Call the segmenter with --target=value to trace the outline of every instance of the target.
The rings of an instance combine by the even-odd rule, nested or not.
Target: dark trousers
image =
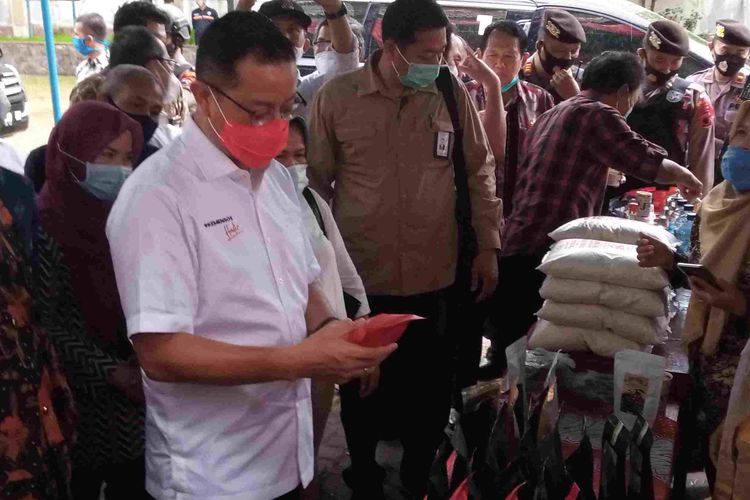
[[[129,462],[115,464],[99,469],[86,469],[82,467],[74,468],[72,474],[72,491],[74,500],[99,500],[102,485],[106,483],[104,494],[105,500],[154,500],[145,490],[145,464],[144,457],[140,458]]]
[[[369,493],[383,481],[383,472],[374,459],[378,440],[398,438],[405,449],[401,467],[401,478],[405,487],[416,494],[425,493],[429,470],[442,436],[450,411],[453,347],[447,324],[449,291],[406,297],[378,296],[368,297],[372,313],[415,314],[427,319],[411,324],[399,342],[399,347],[381,366],[380,388],[368,399],[359,398],[359,381],[354,381],[341,387],[341,415],[352,463],[350,478],[356,490]]]
[[[526,334],[536,320],[535,314],[541,307],[543,301],[539,295],[539,291],[545,278],[544,274],[535,269],[541,264],[544,253],[534,255],[517,255],[500,258],[500,278],[498,288],[492,299],[490,319],[496,337],[492,339],[493,355],[504,359],[504,352],[507,347]]]

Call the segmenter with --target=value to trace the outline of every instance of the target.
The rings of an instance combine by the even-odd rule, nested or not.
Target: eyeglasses
[[[156,58],[156,59],[163,63],[172,71],[175,69],[178,63],[176,60],[169,58],[161,57]]]
[[[260,114],[254,111],[248,109],[233,98],[217,87],[204,82],[209,88],[216,91],[231,102],[240,109],[249,115],[251,124],[255,126],[260,126],[268,123],[278,118],[279,119],[288,121],[295,117],[295,112],[304,101],[298,93],[292,103],[281,107],[278,111],[278,113],[268,112]]]

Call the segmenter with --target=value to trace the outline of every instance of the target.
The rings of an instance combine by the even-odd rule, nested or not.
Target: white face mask
[[[306,171],[308,166],[307,164],[295,164],[288,167],[297,188],[300,191],[307,187],[309,183]]]
[[[295,47],[294,49],[295,53],[296,61],[299,64],[303,57],[304,53],[304,47]]]
[[[315,64],[318,72],[322,74],[334,74],[336,67],[336,60],[337,62],[336,54],[331,50],[325,51],[315,54]]]

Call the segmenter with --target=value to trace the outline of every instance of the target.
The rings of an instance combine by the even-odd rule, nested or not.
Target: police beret
[[[547,35],[564,43],[586,43],[586,34],[581,24],[576,17],[566,11],[559,9],[547,9],[545,12],[543,27]]]
[[[741,22],[728,19],[718,20],[716,24],[715,37],[725,43],[732,45],[736,45],[746,47],[750,47],[750,30]]]
[[[685,56],[689,54],[689,39],[687,30],[676,22],[666,20],[653,22],[648,29],[644,41],[645,47],[661,52],[672,55],[681,56]]]
[[[270,19],[277,17],[285,16],[297,19],[306,31],[312,23],[312,19],[308,16],[300,5],[292,0],[271,0],[261,5],[259,12]]]

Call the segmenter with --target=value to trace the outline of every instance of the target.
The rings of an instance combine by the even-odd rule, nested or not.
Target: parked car
[[[6,136],[19,131],[27,129],[29,124],[29,119],[27,99],[18,70],[13,65],[4,63],[2,49],[0,49],[0,82],[5,94],[11,105],[10,112],[3,117],[0,117],[0,137]]]
[[[484,28],[496,20],[510,20],[519,23],[526,29],[530,37],[528,51],[533,53],[544,11],[549,8],[562,8],[577,16],[586,31],[588,40],[582,49],[580,58],[583,67],[597,55],[608,50],[621,50],[633,52],[639,48],[648,26],[651,22],[665,18],[658,14],[626,0],[438,0],[461,36],[474,48],[478,47]],[[365,26],[365,44],[367,56],[382,46],[381,24],[387,5],[393,0],[345,0],[351,15]],[[706,40],[691,34],[690,53],[679,72],[682,77],[714,65]],[[324,17],[321,8],[311,0],[300,0],[301,5],[314,20],[310,30],[313,34],[318,24]],[[300,65],[301,72],[305,74],[315,69],[311,51]]]

